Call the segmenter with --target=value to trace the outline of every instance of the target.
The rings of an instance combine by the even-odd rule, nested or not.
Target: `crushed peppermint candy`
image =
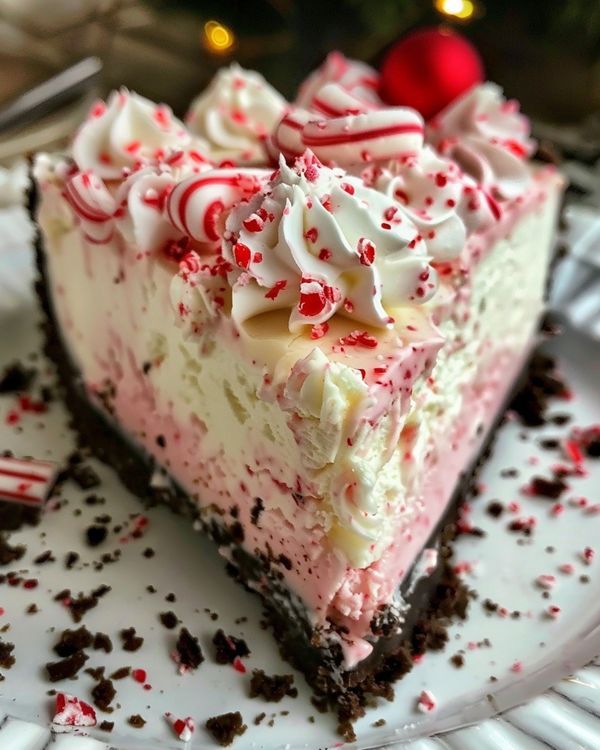
[[[555,586],[556,582],[556,578],[554,575],[546,574],[542,574],[537,577],[536,582],[539,587],[547,590],[551,589]]]
[[[94,708],[87,703],[67,693],[59,693],[56,695],[55,712],[52,722],[54,725],[62,727],[91,727],[96,725],[96,713]]]
[[[59,468],[57,464],[51,462],[0,457],[0,500],[31,506],[43,506],[49,496],[58,476]]]
[[[171,712],[166,712],[165,717],[172,728],[176,736],[183,742],[188,742],[191,740],[196,728],[196,724],[193,718],[189,717],[182,719],[175,717]]]
[[[595,552],[592,548],[588,546],[583,551],[581,554],[581,558],[586,565],[591,565],[593,561],[595,556]]]
[[[436,707],[437,703],[435,698],[433,694],[428,690],[423,690],[420,694],[417,703],[417,710],[423,713],[428,713],[433,711]]]
[[[561,608],[558,606],[553,604],[548,606],[546,610],[546,616],[551,619],[557,619],[561,612]]]

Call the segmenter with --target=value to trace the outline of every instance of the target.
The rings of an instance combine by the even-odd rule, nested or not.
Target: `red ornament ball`
[[[380,96],[388,104],[412,107],[421,113],[425,119],[431,118],[460,95],[484,79],[484,71],[481,59],[473,45],[462,36],[448,28],[424,28],[408,34],[391,47],[381,64]]]

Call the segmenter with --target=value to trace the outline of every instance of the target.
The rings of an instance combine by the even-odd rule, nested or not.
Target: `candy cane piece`
[[[243,198],[248,198],[258,191],[270,175],[270,170],[252,169],[228,169],[213,170],[188,178],[177,184],[168,197],[166,211],[169,220],[178,229],[194,239],[206,243],[214,243],[220,239],[219,221],[222,213],[229,210]]]
[[[10,458],[0,458],[0,500],[31,506],[43,506],[49,496],[58,474],[59,468],[57,464],[42,461]]]
[[[52,724],[63,727],[71,726],[78,727],[88,727],[95,726],[97,721],[96,717],[96,713],[93,707],[87,703],[71,695],[64,693],[58,693],[56,697],[55,710],[55,714],[52,720]]]
[[[319,121],[308,122],[302,132],[302,138],[305,146],[313,150],[320,160],[341,165],[355,164],[363,162],[384,160],[416,153],[422,148],[424,129],[423,121],[419,114],[413,110],[405,108],[387,108],[362,114]]]
[[[342,117],[348,115],[355,115],[364,113],[375,108],[374,104],[370,104],[358,98],[346,90],[338,83],[331,82],[320,88],[313,98],[311,104],[311,108],[328,117]]]
[[[304,127],[310,120],[315,119],[315,115],[303,109],[297,108],[291,108],[284,116],[274,130],[269,143],[269,151],[276,162],[280,152],[288,162],[304,154],[305,149],[302,138],[302,134]]]
[[[91,172],[81,172],[76,174],[68,180],[65,186],[64,196],[71,207],[80,220],[86,237],[91,243],[100,244],[107,242],[111,239],[113,230],[112,225],[113,216],[116,210],[116,201],[110,193],[102,180]]]

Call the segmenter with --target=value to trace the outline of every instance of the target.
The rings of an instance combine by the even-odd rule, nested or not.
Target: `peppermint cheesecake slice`
[[[39,155],[35,165],[43,301],[49,317],[49,341],[81,433],[138,494],[159,491],[196,518],[247,585],[262,594],[284,653],[303,670],[312,686],[341,705],[343,719],[358,714],[368,692],[390,695],[389,683],[407,669],[427,640],[427,620],[465,607],[459,584],[448,571],[441,531],[456,514],[457,490],[476,462],[526,360],[538,329],[561,187],[555,172],[533,166],[526,121],[493,85],[477,87],[426,126],[413,110],[387,107],[378,99],[363,66],[344,60],[344,75],[330,61],[303,85],[299,104],[284,106],[260,79],[237,68],[219,76],[182,125],[168,109],[123,90],[96,106],[76,136],[70,154]]]

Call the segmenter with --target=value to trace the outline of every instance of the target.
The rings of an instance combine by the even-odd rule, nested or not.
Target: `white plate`
[[[91,731],[103,744],[87,739],[60,736],[52,748],[117,747],[121,750],[147,750],[182,747],[163,718],[164,711],[195,718],[200,725],[189,748],[215,747],[202,725],[206,717],[239,709],[249,728],[233,747],[313,749],[337,746],[334,717],[316,713],[301,675],[295,674],[300,696],[273,705],[246,696],[249,677],[212,661],[211,637],[217,628],[245,637],[252,652],[245,665],[278,674],[293,671],[279,657],[272,637],[260,628],[260,602],[226,577],[223,563],[213,548],[184,521],[163,508],[151,510],[146,536],[123,545],[116,534],[95,550],[84,545],[83,532],[95,515],[109,513],[117,525],[140,511],[140,503],[123,488],[109,468],[95,463],[103,483],[97,492],[106,498],[106,505],[92,507],[81,502],[86,494],[69,482],[61,493],[67,502],[59,510],[47,513],[41,526],[14,534],[12,541],[27,544],[27,555],[15,567],[40,580],[37,590],[0,586],[1,625],[11,624],[4,638],[15,643],[16,663],[0,684],[0,714],[10,715],[0,730],[0,749],[37,750],[48,744],[52,702],[45,692],[53,686],[88,700],[93,680],[82,672],[77,680],[50,686],[40,665],[51,659],[51,648],[61,630],[73,625],[67,612],[52,596],[63,588],[87,592],[105,582],[113,588],[84,619],[89,630],[109,632],[115,648],[109,656],[91,650],[87,666],[106,665],[107,674],[124,665],[146,669],[152,689],[147,691],[131,678],[116,682],[118,710],[106,718],[116,722],[112,735]],[[502,428],[492,456],[480,477],[486,488],[472,507],[473,523],[488,532],[484,538],[462,537],[456,547],[456,560],[473,564],[466,581],[479,593],[466,622],[453,625],[445,652],[430,654],[396,687],[395,701],[376,704],[356,726],[360,749],[411,740],[412,749],[456,748],[462,750],[561,748],[600,748],[600,667],[590,666],[579,672],[600,650],[600,518],[568,504],[560,517],[550,515],[551,501],[523,496],[519,490],[533,474],[546,475],[559,456],[538,446],[540,436],[564,436],[570,427],[526,430],[511,421]],[[40,350],[36,304],[30,291],[31,259],[25,242],[0,247],[0,365]],[[9,448],[16,454],[61,460],[74,446],[63,405],[55,402],[46,415],[25,414],[17,428],[5,425],[5,414],[15,404],[12,397],[0,398],[0,449]],[[600,357],[591,342],[572,333],[553,342],[575,395],[573,401],[557,402],[554,410],[573,414],[573,424],[584,426],[600,422]],[[159,624],[156,613],[172,609],[200,641],[207,659],[195,673],[179,676],[168,655],[176,635]],[[600,502],[600,462],[588,460],[589,476],[572,479],[568,496],[586,496],[590,503]],[[146,641],[134,655],[122,650],[117,631],[133,625]],[[531,539],[506,531],[506,525],[517,516],[534,516],[538,523]],[[485,512],[490,499],[519,502],[521,511],[495,520]],[[482,604],[486,597],[522,614],[519,619],[487,614]],[[426,716],[416,711],[416,698],[426,688],[437,699],[437,709]],[[122,560],[97,572],[89,563],[119,547]],[[555,574],[558,582],[547,600],[535,581],[540,574]],[[64,570],[64,554],[72,549],[81,553],[81,562],[71,571]],[[32,559],[47,548],[57,557],[57,562],[35,567]],[[566,675],[576,675],[522,708],[507,710],[535,697]],[[597,547],[596,562],[588,567],[579,556],[586,546]],[[125,719],[138,712],[148,721],[142,731],[131,728]],[[3,234],[24,220],[12,211],[0,225]],[[561,606],[561,615],[554,621],[543,615],[550,602]],[[463,650],[466,665],[458,670],[448,659]],[[576,567],[572,576],[558,573],[558,565],[569,562]],[[518,478],[500,478],[501,470],[518,467]],[[37,615],[24,614],[31,601],[41,608]],[[254,716],[264,711],[268,716],[260,726],[253,725]],[[142,555],[148,546],[157,552],[151,560]],[[170,591],[176,594],[176,603],[164,601]],[[220,614],[213,623],[204,608]],[[441,739],[421,739],[442,731]],[[245,624],[234,623],[241,615],[249,618]],[[481,723],[455,732],[458,726]],[[150,583],[158,593],[145,592]],[[488,639],[491,645],[472,646]]]

